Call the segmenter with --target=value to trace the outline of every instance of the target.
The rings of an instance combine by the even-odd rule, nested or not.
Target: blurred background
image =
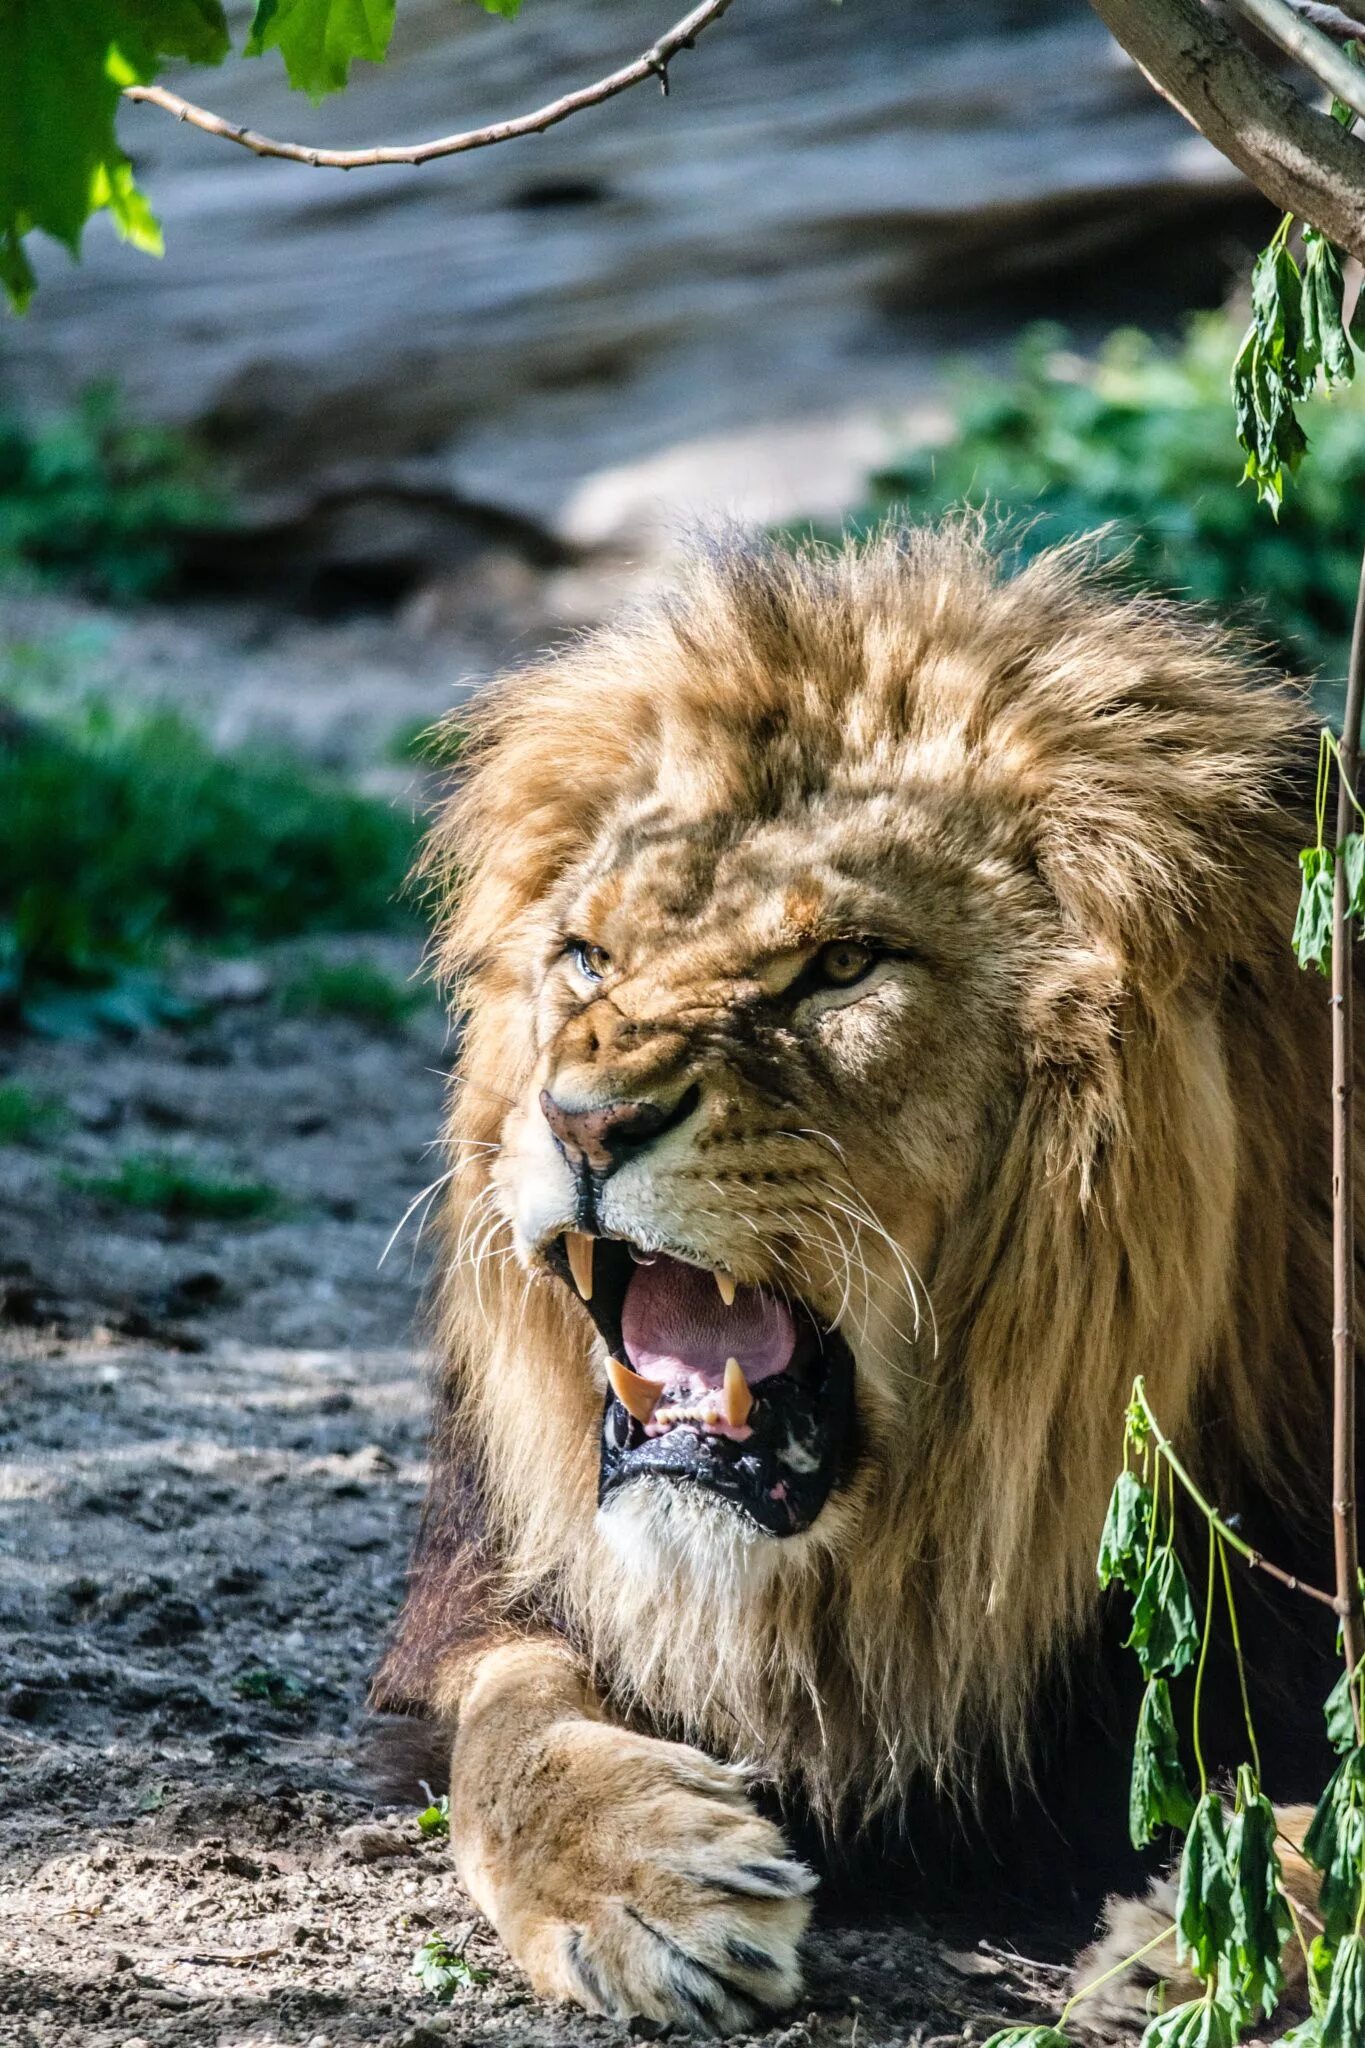
[[[1306,409],[1314,454],[1277,524],[1243,487],[1227,389],[1253,254],[1274,226],[1267,206],[1155,94],[1080,0],[911,1],[767,0],[738,7],[674,67],[671,97],[641,89],[533,139],[431,166],[338,173],[260,160],[144,107],[125,107],[120,132],[165,226],[163,261],[123,247],[99,217],[78,265],[48,245],[32,311],[0,326],[0,1062],[0,1160],[14,1187],[10,1300],[144,1301],[148,1244],[177,1210],[282,1202],[338,1170],[323,1138],[285,1158],[277,1114],[139,1113],[110,1096],[110,1061],[213,1072],[212,1033],[249,1035],[232,1059],[255,1078],[347,1031],[380,1067],[430,1035],[418,1115],[433,1130],[442,1023],[421,973],[421,894],[403,886],[428,807],[459,753],[459,707],[490,674],[579,629],[669,570],[689,527],[712,516],[831,536],[892,511],[917,519],[967,501],[998,514],[1019,551],[1106,523],[1129,576],[1212,603],[1334,694],[1344,665],[1365,481],[1365,403],[1352,392]],[[195,75],[188,89],[264,132],[342,144],[424,137],[528,107],[609,71],[669,24],[671,0],[558,0],[510,23],[450,0],[402,0],[392,56],[319,108],[288,88],[276,55]],[[72,1060],[98,1071],[81,1114]],[[251,8],[230,8],[240,48]]]
[[[1022,551],[1108,521],[1130,576],[1216,605],[1333,695],[1343,672],[1365,494],[1365,401],[1353,392],[1305,408],[1314,452],[1277,525],[1240,481],[1227,379],[1269,210],[1155,95],[1080,0],[743,0],[673,70],[670,98],[642,89],[532,140],[423,168],[336,174],[259,160],[142,107],[124,108],[119,130],[166,231],[162,262],[123,248],[97,220],[78,266],[49,247],[29,316],[0,322],[0,1392],[0,1766],[0,1853],[7,1889],[24,2042],[218,2041],[224,2013],[281,2041],[386,2041],[412,2004],[409,1864],[251,1892],[281,1840],[309,1870],[370,1812],[351,1785],[366,1674],[395,1605],[423,1478],[413,1339],[442,1164],[432,1149],[452,1046],[423,963],[421,894],[404,886],[428,807],[459,754],[459,708],[480,685],[666,573],[689,524],[712,516],[829,535],[894,510],[919,518],[967,500],[999,512]],[[445,0],[400,0],[393,57],[318,110],[288,89],[275,56],[195,76],[190,92],[266,133],[344,144],[421,138],[524,109],[625,62],[671,22],[678,0],[531,0],[515,25]],[[929,1996],[900,1949],[863,1986],[864,2012],[918,1984],[891,2033],[901,2040]],[[251,1852],[196,1865],[196,1905],[177,1859],[212,1826]],[[107,1897],[106,1936],[68,1930]]]

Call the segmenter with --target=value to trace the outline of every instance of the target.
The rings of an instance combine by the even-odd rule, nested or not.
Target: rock
[[[220,958],[201,961],[179,978],[179,992],[192,1002],[205,1005],[229,1005],[252,1004],[263,1000],[271,990],[272,977],[262,962],[247,958]]]
[[[337,1862],[370,1863],[390,1858],[410,1856],[416,1853],[418,1843],[410,1830],[379,1822],[360,1822],[342,1829],[336,1838],[331,1859]]]
[[[894,412],[932,384],[941,354],[1048,308],[1047,280],[1064,276],[1071,315],[1123,277],[1110,319],[1167,282],[1167,304],[1213,289],[1230,224],[1248,224],[1246,186],[1154,93],[1090,13],[1066,0],[987,0],[970,10],[920,3],[852,12],[798,0],[733,12],[673,65],[671,97],[640,89],[540,137],[429,166],[338,173],[261,160],[144,107],[121,110],[120,133],[166,226],[166,260],[151,264],[94,224],[79,268],[51,247],[38,251],[43,283],[29,317],[6,330],[6,380],[14,395],[51,403],[99,376],[122,382],[135,412],[205,427],[251,486],[252,525],[274,549],[312,520],[315,548],[392,586],[496,544],[526,556],[582,533],[620,532],[619,487],[594,502],[584,480],[690,446],[703,473],[718,437],[748,436],[726,490],[789,514],[825,443],[830,473],[846,479]],[[179,80],[228,116],[277,135],[348,143],[428,135],[527,108],[636,54],[647,29],[615,0],[579,0],[513,26],[443,0],[407,0],[389,61],[316,110],[287,89],[277,56]],[[805,445],[767,448],[763,429],[804,422]],[[653,480],[666,498],[680,487],[667,468]]]

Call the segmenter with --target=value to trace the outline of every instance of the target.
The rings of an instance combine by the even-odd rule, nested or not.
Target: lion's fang
[[[608,1357],[606,1371],[613,1393],[622,1406],[642,1425],[649,1422],[661,1397],[662,1389],[635,1373],[628,1367],[613,1357]]]
[[[574,1230],[565,1233],[565,1249],[575,1286],[582,1299],[587,1301],[591,1299],[593,1288],[594,1237]]]
[[[753,1406],[753,1396],[736,1357],[729,1357],[726,1362],[724,1382],[724,1406],[726,1419],[731,1427],[739,1428],[745,1425]]]
[[[729,1307],[733,1305],[736,1293],[736,1282],[731,1274],[717,1270],[713,1275],[717,1289],[725,1306]]]

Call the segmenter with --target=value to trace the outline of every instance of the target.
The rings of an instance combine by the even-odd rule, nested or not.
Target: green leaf
[[[1177,1675],[1191,1664],[1200,1644],[1200,1632],[1186,1574],[1174,1551],[1168,1547],[1157,1554],[1145,1572],[1138,1591],[1127,1646],[1136,1651],[1144,1676],[1149,1679],[1162,1675]]]
[[[1341,1941],[1335,1960],[1325,2009],[1322,2015],[1320,2029],[1322,2048],[1360,2048],[1365,2041],[1365,1938],[1353,1932]]]
[[[418,1814],[417,1824],[422,1837],[447,1837],[449,1833],[449,1798],[444,1795]]]
[[[1356,1745],[1356,1732],[1352,1707],[1350,1682],[1347,1672],[1343,1670],[1325,1705],[1324,1712],[1329,1738],[1338,1754],[1344,1755]],[[1365,1674],[1365,1658],[1356,1668],[1355,1678],[1358,1683]]]
[[[1331,848],[1315,847],[1302,850],[1298,856],[1302,873],[1300,898],[1292,936],[1293,947],[1301,969],[1316,966],[1325,976],[1330,966],[1335,861]]]
[[[1102,1534],[1097,1567],[1100,1586],[1108,1587],[1116,1577],[1133,1593],[1137,1593],[1147,1564],[1154,1507],[1152,1491],[1127,1469],[1120,1473],[1112,1494]]]
[[[317,100],[347,85],[352,60],[384,61],[394,26],[395,0],[258,0],[246,50],[247,56],[259,56],[272,47],[280,50],[291,86]]]
[[[521,0],[478,0],[478,4],[488,13],[510,20],[516,19],[520,11]]]
[[[1168,1685],[1163,1678],[1150,1680],[1141,1707],[1136,1732],[1130,1792],[1130,1834],[1135,1849],[1145,1848],[1162,1827],[1187,1828],[1195,1805],[1181,1762]]]
[[[9,0],[0,9],[0,279],[15,310],[23,310],[32,293],[35,278],[21,243],[32,230],[42,230],[77,254],[84,225],[94,211],[109,209],[121,234],[143,249],[160,251],[159,231],[115,136],[115,118],[124,85],[154,78],[163,58],[181,56],[204,64],[220,62],[229,45],[221,0]]]
[[[1304,233],[1305,264],[1302,283],[1303,355],[1315,374],[1320,370],[1329,388],[1336,388],[1352,381],[1355,369],[1354,352],[1346,329],[1343,312],[1344,278],[1340,258],[1331,241],[1310,227]]]
[[[1257,1785],[1249,1768],[1243,1765],[1238,1780],[1239,1808],[1227,1833],[1227,1855],[1232,1874],[1233,1957],[1229,1978],[1246,2015],[1273,2013],[1284,1984],[1282,1954],[1294,1931],[1277,1850],[1274,1810]]]
[[[415,1954],[410,1973],[418,1978],[427,1992],[442,2003],[450,2003],[458,1992],[488,1982],[488,1972],[474,1967],[442,1935],[434,1934],[427,1937]]]
[[[1049,2026],[1034,2025],[1030,2026],[1014,2026],[997,2031],[983,2044],[983,2048],[1074,2048],[1070,2038],[1057,2029]]]
[[[1356,916],[1365,916],[1365,834],[1351,833],[1336,850],[1336,857],[1345,870],[1348,911]]]
[[[1236,2036],[1231,2016],[1222,2004],[1209,1998],[1174,2008],[1158,2016],[1149,2023],[1142,2037],[1141,2048],[1235,2048]]]
[[[1365,1875],[1365,1748],[1353,1747],[1345,1754],[1322,1795],[1304,1841],[1304,1856],[1321,1874],[1320,1910],[1328,1941],[1335,1941],[1354,1927],[1362,1880]]]
[[[1217,1794],[1208,1792],[1200,1799],[1189,1827],[1181,1863],[1177,1905],[1177,1949],[1182,1959],[1190,1961],[1200,1978],[1210,1980],[1220,1959],[1234,1957],[1233,1879],[1222,1803]]]

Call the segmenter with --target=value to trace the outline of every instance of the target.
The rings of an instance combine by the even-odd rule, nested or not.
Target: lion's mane
[[[1316,1439],[1327,1332],[1325,1004],[1289,951],[1301,828],[1288,801],[1306,730],[1306,705],[1245,648],[1185,607],[1126,595],[1078,549],[1050,553],[1011,575],[969,524],[823,551],[721,540],[699,549],[673,591],[494,688],[477,706],[461,779],[432,840],[431,871],[444,893],[440,960],[468,1020],[452,1103],[439,1348],[451,1419],[437,1448],[438,1466],[468,1470],[481,1501],[480,1582],[505,1617],[534,1610],[584,1644],[616,1709],[794,1781],[825,1815],[886,1805],[925,1771],[960,1785],[984,1747],[1024,1754],[1036,1681],[1093,1622],[1095,1548],[1136,1372],[1175,1437],[1196,1448],[1230,1498],[1241,1478],[1275,1482]],[[938,1349],[917,1351],[913,1426],[867,1442],[856,1479],[772,1572],[749,1572],[741,1543],[712,1557],[710,1588],[689,1581],[685,1543],[673,1578],[634,1574],[601,1535],[594,1496],[600,1402],[585,1321],[562,1287],[527,1283],[501,1236],[487,1176],[507,1103],[525,1092],[533,1063],[527,936],[542,900],[622,798],[655,786],[736,812],[773,815],[788,783],[855,749],[905,764],[906,803],[1012,806],[1054,912],[1050,970],[1029,990],[1007,1124],[989,1173],[946,1234],[932,1282]],[[453,1627],[436,1591],[416,1603],[407,1648],[438,1697],[440,1649]]]

